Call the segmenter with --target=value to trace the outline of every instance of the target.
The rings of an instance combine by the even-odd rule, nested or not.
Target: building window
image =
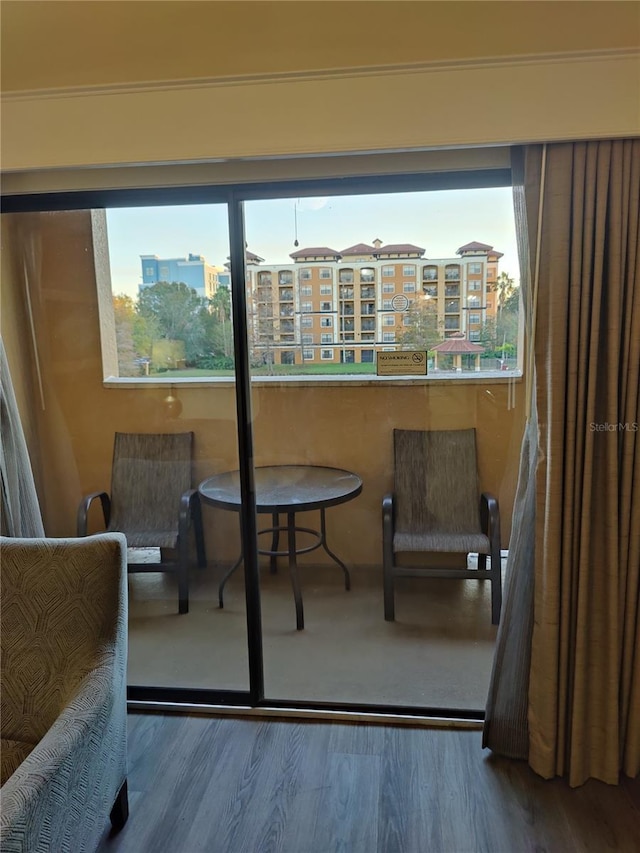
[[[313,326],[313,317],[311,316],[302,316],[301,321],[301,326],[304,327],[308,327],[306,328]]]
[[[306,302],[306,301],[301,303],[301,312],[310,312],[313,310],[313,306],[311,302]]]
[[[383,283],[382,288],[383,293],[391,293],[395,292],[395,284],[391,282],[387,282]]]
[[[362,268],[360,271],[360,283],[373,283],[375,280],[375,273],[374,269],[370,268]]]
[[[393,266],[383,266],[382,269],[382,276],[385,277],[391,277],[395,275],[395,267]]]
[[[423,269],[423,281],[437,281],[438,274],[436,266],[424,266]]]
[[[469,332],[469,336],[468,336],[470,341],[479,341],[480,339],[480,331],[478,330],[472,330],[470,331]]]
[[[299,272],[299,279],[302,280],[307,280],[311,278],[311,270],[309,269],[300,269]]]
[[[333,341],[333,333],[322,333],[321,336],[321,343],[332,343]]]
[[[321,302],[321,306],[320,310],[323,311],[331,311],[332,309],[332,302],[326,301],[325,302]]]
[[[480,307],[480,298],[477,296],[469,296],[467,300],[467,308],[476,308]]]
[[[403,282],[403,292],[406,293],[414,293],[416,289],[416,287],[415,282],[405,282],[407,281]]]
[[[415,265],[404,265],[403,268],[403,276],[415,276],[416,270],[416,269]]]
[[[152,267],[146,267],[145,270],[145,274],[149,276],[153,276],[154,272],[154,268]]]
[[[383,332],[382,338],[383,342],[391,342],[395,341],[395,332]]]
[[[384,315],[382,319],[382,325],[385,326],[391,326],[395,325],[395,317],[392,315]]]
[[[340,354],[342,363],[355,363],[355,350],[351,349],[342,350]]]
[[[469,281],[468,284],[468,290],[471,291],[480,291],[482,288],[482,283],[479,281],[475,280],[473,281]]]
[[[468,268],[468,272],[475,275],[482,274],[483,268],[482,263],[478,263],[474,262],[475,263],[469,263]]]
[[[305,296],[307,297],[312,295],[312,287],[309,285],[305,285],[301,286],[300,291],[301,296]]]
[[[330,279],[332,276],[331,270],[327,268],[320,268],[319,273],[319,278],[322,279]]]
[[[303,359],[306,360],[314,360],[314,350],[312,349],[304,349],[303,352]]]
[[[334,356],[334,353],[333,349],[322,349],[321,352],[321,359],[324,360],[333,360]]]
[[[292,272],[288,271],[279,271],[279,285],[289,285],[293,283],[293,276]]]
[[[324,284],[320,286],[320,295],[324,295],[324,296],[333,294],[332,293],[332,285],[328,285]]]
[[[411,315],[409,314],[404,314],[402,320],[403,325],[408,326],[413,324],[413,319]]]
[[[165,266],[161,266],[163,267],[160,267],[160,276],[162,280],[167,281],[168,281],[169,277],[169,267]]]
[[[313,343],[313,335],[311,334],[303,334],[302,337],[302,344],[304,345],[308,345]]]
[[[361,363],[373,363],[374,359],[374,349],[363,349],[361,352]]]
[[[349,269],[344,269],[339,271],[339,283],[353,283],[354,279],[354,275],[353,270]]]
[[[290,351],[283,351],[280,355],[280,363],[284,365],[291,365],[295,364],[295,353]]]
[[[383,310],[392,310],[392,300],[390,299],[384,299],[382,303]]]
[[[330,316],[326,316],[328,317],[321,317],[320,319],[320,323],[321,327],[332,327],[332,322],[333,318]]]
[[[469,316],[469,323],[473,325],[475,324],[479,324],[481,322],[480,315],[479,313],[470,313]]]

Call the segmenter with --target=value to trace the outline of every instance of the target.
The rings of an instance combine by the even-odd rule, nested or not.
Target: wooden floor
[[[474,731],[240,719],[134,714],[130,716],[129,765],[130,817],[123,831],[111,839],[106,828],[99,852],[122,853],[268,853],[397,853],[499,853],[583,853],[636,853],[640,848],[640,780],[624,779],[618,788],[593,781],[573,791],[563,780],[542,781],[524,763],[495,758],[481,748],[481,732]]]

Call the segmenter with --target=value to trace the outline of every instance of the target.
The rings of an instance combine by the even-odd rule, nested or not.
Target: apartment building
[[[303,248],[291,253],[292,264],[263,265],[254,261],[247,265],[247,284],[250,291],[250,334],[255,358],[280,364],[323,363],[374,363],[376,351],[401,349],[403,335],[414,321],[416,309],[433,311],[442,339],[462,333],[470,340],[479,340],[483,323],[496,315],[496,296],[494,289],[501,254],[488,244],[471,242],[460,247],[452,258],[425,258],[425,248],[410,244],[386,244],[377,238],[370,244],[360,243],[338,250],[325,246]]]

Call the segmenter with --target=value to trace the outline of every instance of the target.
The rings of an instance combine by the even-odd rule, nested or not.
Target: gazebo
[[[484,350],[482,346],[471,342],[467,340],[463,333],[459,333],[446,339],[442,342],[430,348],[434,354],[434,370],[439,370],[438,361],[439,355],[444,354],[454,355],[454,367],[457,373],[462,371],[462,355],[475,354],[475,370],[480,372],[480,357]]]

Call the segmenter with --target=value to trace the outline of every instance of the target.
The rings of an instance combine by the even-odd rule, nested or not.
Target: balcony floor
[[[282,564],[277,575],[271,575],[266,565],[261,571],[261,585],[266,696],[272,699],[389,704],[480,710],[484,708],[497,629],[490,621],[490,584],[471,580],[402,578],[396,582],[396,622],[387,624],[383,618],[381,568],[353,567],[351,592],[345,592],[341,570],[336,566],[300,566],[305,614],[305,630],[296,632],[293,598],[287,568]],[[189,614],[178,615],[175,581],[169,574],[130,574],[129,684],[248,690],[248,677],[243,577],[241,568],[226,585],[224,611],[217,607],[217,582],[221,570],[210,567],[203,571],[192,569]]]

